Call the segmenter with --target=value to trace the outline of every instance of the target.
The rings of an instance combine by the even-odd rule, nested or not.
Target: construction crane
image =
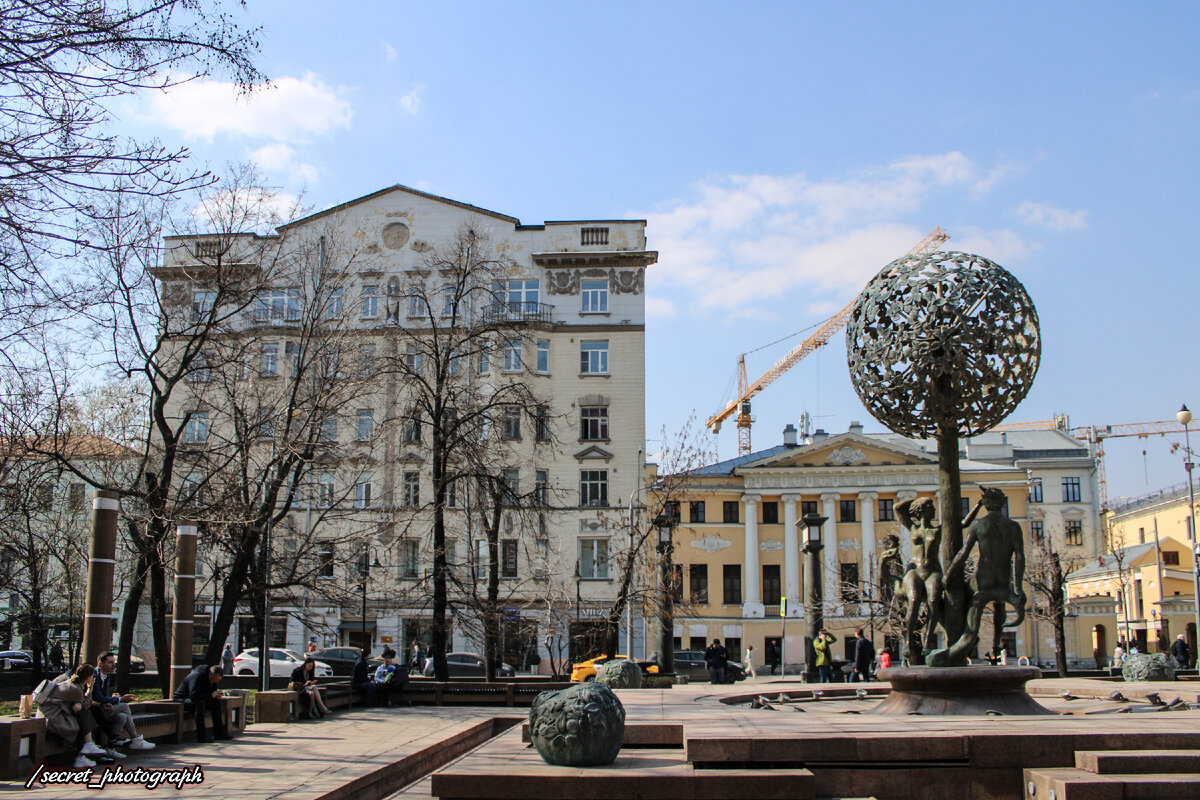
[[[737,412],[738,442],[738,456],[748,455],[751,451],[751,427],[752,421],[750,400],[806,356],[827,343],[833,335],[846,324],[854,303],[853,299],[847,305],[823,323],[818,330],[795,347],[752,383],[747,383],[745,352],[738,357],[738,396],[721,411],[709,419],[706,425],[714,434],[718,433],[724,421]],[[936,227],[903,257],[923,255],[934,250],[950,237],[940,227]]]
[[[1161,421],[1098,426],[1085,426],[1070,428],[1065,415],[1056,415],[1054,419],[1020,423],[1006,423],[992,428],[989,432],[1024,430],[1059,430],[1076,439],[1088,443],[1097,465],[1097,497],[1101,514],[1108,510],[1108,503],[1104,457],[1104,440],[1111,438],[1126,438],[1131,437],[1144,438],[1185,433],[1184,426],[1176,421]]]

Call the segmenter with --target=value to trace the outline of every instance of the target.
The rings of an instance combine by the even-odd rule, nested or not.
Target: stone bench
[[[259,691],[255,697],[255,722],[290,722],[298,720],[302,709],[299,691],[288,689],[283,690]],[[325,705],[330,709],[351,708],[355,703],[363,703],[362,693],[353,689],[348,682],[318,683],[317,688]]]

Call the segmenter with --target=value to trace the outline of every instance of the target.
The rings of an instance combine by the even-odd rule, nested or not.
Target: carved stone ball
[[[1165,654],[1157,653],[1155,654],[1139,654],[1126,656],[1122,669],[1122,675],[1125,682],[1163,681],[1175,681],[1175,661]]]
[[[596,674],[595,680],[613,689],[638,689],[642,687],[642,671],[634,662],[623,659],[615,659],[606,662],[599,667]]]
[[[894,432],[919,439],[937,434],[940,420],[957,425],[960,435],[973,436],[991,429],[1011,413],[1030,390],[1040,362],[1041,349],[1039,321],[1034,305],[1022,284],[1004,268],[981,256],[959,252],[935,252],[920,256],[906,256],[885,267],[860,294],[850,312],[846,335],[849,371],[856,393],[873,416]]]
[[[625,719],[624,707],[609,687],[593,681],[539,694],[532,703],[529,720],[531,741],[538,752],[548,764],[563,766],[600,766],[614,763],[623,743]]]

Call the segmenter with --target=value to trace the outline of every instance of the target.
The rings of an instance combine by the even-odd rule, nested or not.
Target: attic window
[[[608,245],[608,240],[609,228],[605,227],[583,227],[581,230],[581,245],[585,246],[590,245]]]

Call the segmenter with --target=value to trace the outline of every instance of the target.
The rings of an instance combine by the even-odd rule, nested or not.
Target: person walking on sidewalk
[[[726,665],[729,659],[728,652],[718,639],[714,639],[712,645],[705,651],[705,661],[709,672],[711,684],[716,685],[724,683]]]
[[[748,645],[745,654],[745,667],[746,671],[751,678],[756,678],[757,676],[754,664],[754,650],[753,645]]]
[[[862,627],[856,629],[856,635],[853,670],[851,676],[851,682],[869,681],[871,677],[871,667],[875,657],[875,652],[872,642],[865,638]]]
[[[813,642],[813,648],[815,652],[815,664],[818,670],[820,683],[832,683],[832,658],[829,646],[836,642],[837,638],[824,629],[820,629],[818,636]]]

